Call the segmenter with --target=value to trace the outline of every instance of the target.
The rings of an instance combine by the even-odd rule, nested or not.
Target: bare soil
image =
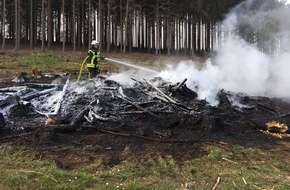
[[[218,124],[219,120],[214,120],[214,125],[208,119],[203,119],[198,127],[187,122],[176,124],[175,118],[169,117],[159,120],[154,119],[149,115],[142,115],[138,117],[144,122],[135,124],[133,120],[130,124],[118,123],[98,122],[99,127],[93,127],[85,122],[76,130],[59,130],[54,126],[45,126],[45,118],[41,119],[35,119],[35,115],[28,115],[29,111],[21,107],[13,112],[13,121],[6,123],[9,129],[5,127],[1,129],[0,143],[28,149],[36,152],[38,158],[52,160],[60,167],[66,169],[72,169],[88,165],[97,160],[102,160],[102,165],[109,167],[116,165],[125,160],[137,160],[144,163],[150,159],[158,159],[159,156],[164,156],[171,155],[176,161],[176,163],[181,163],[186,160],[200,157],[206,154],[204,146],[208,144],[214,144],[222,147],[226,149],[234,145],[240,145],[246,147],[253,147],[278,152],[286,157],[290,157],[290,139],[289,134],[285,134],[273,135],[262,131],[263,122],[272,119],[271,115],[266,114],[256,118],[257,122],[255,124],[255,116],[250,114],[243,115],[231,110],[224,116],[229,123]],[[265,105],[276,108],[281,114],[290,112],[290,104],[280,100],[272,100],[266,99]],[[167,130],[162,130],[162,125],[166,126],[175,124],[179,127],[173,130],[175,138],[163,138]],[[17,85],[10,79],[2,79],[0,87],[6,87]],[[34,81],[42,83],[50,83],[52,78],[39,78]],[[290,117],[287,116],[282,119],[285,124],[290,124]],[[159,138],[152,128],[155,128],[162,132]],[[143,129],[152,129],[146,134],[147,130],[139,131],[141,125]],[[182,118],[184,122],[187,118]]]

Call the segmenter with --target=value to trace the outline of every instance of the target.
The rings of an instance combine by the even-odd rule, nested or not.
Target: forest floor
[[[25,149],[36,152],[36,158],[54,161],[58,167],[67,170],[71,170],[87,166],[89,166],[97,160],[102,160],[102,166],[111,168],[127,160],[136,160],[142,164],[146,165],[150,160],[157,160],[161,157],[166,157],[169,155],[174,159],[177,165],[181,165],[186,161],[203,157],[209,154],[206,146],[213,145],[230,152],[232,147],[237,146],[248,148],[255,148],[278,155],[283,160],[287,160],[290,156],[290,139],[289,134],[280,135],[279,137],[265,133],[258,129],[250,127],[247,122],[237,123],[237,126],[232,126],[231,130],[224,129],[212,130],[201,136],[194,142],[165,142],[153,141],[149,139],[140,138],[133,136],[122,135],[122,130],[117,133],[109,133],[105,131],[96,130],[89,127],[83,127],[78,130],[67,133],[51,132],[51,126],[45,126],[45,121],[30,121],[34,118],[27,117],[24,113],[19,113],[18,122],[13,124],[14,127],[20,129],[28,126],[41,129],[31,132],[23,130],[8,130],[2,129],[0,133],[1,134],[0,143],[2,145],[8,144],[14,147],[25,147]],[[10,66],[1,65],[2,71],[0,88],[7,87],[11,87],[17,85],[11,80],[15,77],[11,74],[9,69],[4,71],[5,68]],[[152,64],[152,60],[145,59],[143,55],[135,54],[127,55],[127,57],[120,54],[113,54],[114,57],[121,58],[125,61],[134,56],[136,60],[136,55],[140,57],[140,63],[143,59]],[[32,82],[41,83],[51,83],[53,79],[44,77],[40,78],[33,78]],[[1,55],[2,60],[11,61],[17,58],[6,53]],[[278,110],[282,113],[288,113],[290,110],[290,104],[285,103],[282,110]],[[78,73],[77,67],[71,70],[72,77],[76,78]],[[148,117],[145,125],[154,126],[154,121]],[[77,62],[82,60],[82,53],[73,56],[78,57]],[[288,175],[283,177],[290,181],[290,170]],[[23,70],[29,71],[31,67],[23,67]],[[231,160],[236,160],[233,154]],[[21,68],[17,68],[17,72],[21,71]],[[194,137],[188,136],[188,140]],[[128,153],[123,151],[129,149]],[[54,72],[53,69],[48,72]],[[284,163],[289,166],[290,163]],[[111,69],[107,66],[106,69]]]

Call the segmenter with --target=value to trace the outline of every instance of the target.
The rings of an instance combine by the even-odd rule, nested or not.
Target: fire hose
[[[89,56],[87,56],[83,61],[81,66],[77,80],[77,82],[80,80],[83,69],[84,65],[85,65],[86,61],[87,60]]]
[[[158,74],[158,72],[154,70],[147,68],[131,64],[121,61],[116,60],[109,58],[105,58],[106,61],[107,59],[107,61],[122,65],[129,67],[136,68],[134,69],[142,70],[153,73]],[[77,82],[80,80],[83,69],[86,63],[87,58],[88,60],[88,55],[83,61],[82,65],[81,66],[77,80]]]

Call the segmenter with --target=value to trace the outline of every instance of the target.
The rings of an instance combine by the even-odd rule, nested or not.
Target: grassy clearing
[[[0,52],[0,74],[2,78],[10,77],[8,78],[15,77],[21,72],[25,72],[28,74],[32,73],[31,69],[34,67],[44,72],[70,72],[74,73],[79,72],[81,66],[85,57],[87,56],[86,52],[77,51],[67,52],[46,51],[36,50],[32,51],[20,51],[16,52],[10,51]],[[177,63],[181,60],[188,60],[188,57],[179,57],[157,56],[151,54],[133,53],[125,54],[113,52],[108,54],[104,53],[102,54],[106,57],[133,64],[141,65],[152,69],[154,68],[158,70],[162,65],[167,64],[173,64]],[[120,65],[103,60],[100,65],[100,69],[104,72],[117,72],[121,65]],[[200,62],[203,60],[200,58],[191,58],[196,62]]]
[[[63,54],[65,53],[58,53],[51,51],[46,52],[36,51],[29,52],[6,52],[0,55],[0,59],[1,77],[6,77],[17,76],[21,72],[26,72],[27,74],[31,74],[31,69],[35,66],[38,70],[42,70],[44,72],[69,72],[79,70],[82,60],[85,54],[79,52]]]
[[[258,149],[236,146],[228,147],[225,149],[218,146],[210,145],[204,146],[208,153],[202,157],[190,160],[177,164],[171,156],[157,156],[153,158],[148,158],[145,164],[135,160],[126,160],[114,167],[110,168],[102,167],[102,160],[97,160],[89,165],[75,170],[64,170],[57,167],[53,161],[43,160],[37,158],[32,150],[22,149],[17,149],[11,146],[2,145],[0,148],[0,158],[1,156],[0,169],[1,173],[0,180],[0,185],[1,189],[98,189],[157,189],[161,190],[176,189],[180,189],[187,182],[191,189],[212,189],[215,184],[218,177],[220,177],[220,181],[217,189],[290,189],[290,181],[289,177],[290,165],[288,158],[281,158],[274,154]]]
[[[218,189],[268,189],[283,190],[290,189],[290,161],[288,157],[282,154],[277,150],[275,153],[256,148],[249,148],[240,146],[220,145],[204,145],[205,155],[199,158],[187,160],[182,163],[178,163],[173,159],[171,155],[164,156],[158,155],[154,157],[146,156],[142,161],[132,158],[125,160],[115,167],[109,168],[103,166],[103,160],[99,159],[88,165],[74,170],[65,170],[58,168],[54,161],[39,159],[36,152],[34,150],[7,145],[0,145],[0,155],[1,159],[0,164],[0,189],[75,189],[94,189],[98,190],[109,189],[149,189],[165,190],[172,189],[184,189],[185,182],[189,184],[190,189],[212,189],[219,177]],[[10,77],[21,72],[31,73],[31,68],[35,66],[41,70],[48,72],[52,71],[57,72],[64,71],[73,72],[79,70],[83,59],[86,56],[84,52],[59,53],[51,52],[41,52],[35,51],[31,52],[8,53],[0,55],[0,71],[1,77]],[[137,62],[145,62],[152,64],[156,63],[155,60],[160,59],[151,55],[135,54],[122,56],[122,54],[114,53],[106,56],[115,57],[122,60],[131,60]],[[109,70],[114,70],[116,67],[104,61],[100,69]],[[124,149],[123,156],[130,155],[130,147],[129,146]],[[166,56],[163,61],[168,59]]]

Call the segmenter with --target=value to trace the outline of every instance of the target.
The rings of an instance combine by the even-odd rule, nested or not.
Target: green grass
[[[274,154],[253,148],[247,148],[240,146],[234,146],[229,150],[225,150],[215,146],[207,147],[209,154],[203,157],[186,162],[186,169],[190,169],[186,172],[191,174],[191,178],[194,189],[201,187],[207,189],[214,185],[216,179],[220,177],[221,181],[219,185],[219,189],[271,189],[275,186],[275,189],[289,189],[290,187],[289,175],[290,169],[289,161],[285,158],[281,158]]]
[[[6,52],[6,54],[0,56],[0,60],[1,76],[6,77],[17,76],[21,72],[25,72],[28,74],[32,74],[32,68],[35,67],[39,70],[46,72],[71,72],[78,71],[86,54],[82,52],[75,52],[67,53],[48,51],[44,52],[40,51],[23,52]]]
[[[149,190],[154,189],[161,190],[182,189],[182,185],[189,183],[191,189],[212,189],[219,177],[218,189],[268,189],[283,190],[290,189],[290,162],[289,158],[278,151],[274,152],[265,150],[234,145],[203,145],[205,155],[198,158],[193,158],[179,163],[170,155],[145,155],[141,160],[134,157],[130,146],[125,147],[122,153],[123,162],[111,168],[103,166],[105,161],[100,158],[85,166],[70,170],[65,170],[58,167],[53,160],[40,159],[34,149],[20,148],[10,145],[1,144],[0,147],[0,189],[50,189],[92,189],[97,190],[110,189],[132,189]],[[2,77],[11,76],[20,72],[24,72],[31,73],[31,68],[35,66],[45,72],[78,71],[85,56],[85,52],[57,53],[49,51],[45,52],[35,52],[27,52],[11,53],[7,55],[0,55],[0,73]],[[131,56],[126,54],[124,59],[131,60],[143,60],[147,62],[152,62],[152,56],[137,54]],[[116,67],[104,61],[101,68],[109,70],[113,70]],[[114,53],[112,56],[122,59],[122,54]]]
[[[21,149],[17,149],[11,146],[2,145],[0,148],[0,155],[1,159],[0,168],[1,172],[0,181],[0,189],[101,189],[157,189],[161,190],[170,189],[178,189],[182,187],[182,184],[189,183],[192,189],[212,189],[218,177],[221,179],[218,185],[219,189],[285,189],[290,189],[289,177],[290,165],[287,157],[283,159],[274,154],[257,149],[238,146],[234,146],[226,150],[217,146],[209,145],[205,147],[208,154],[199,158],[188,160],[182,163],[177,164],[171,156],[157,156],[153,158],[148,158],[146,163],[131,159],[126,160],[115,166],[110,168],[103,166],[99,160],[89,165],[72,170],[64,170],[57,167],[53,161],[37,159],[33,150]]]

